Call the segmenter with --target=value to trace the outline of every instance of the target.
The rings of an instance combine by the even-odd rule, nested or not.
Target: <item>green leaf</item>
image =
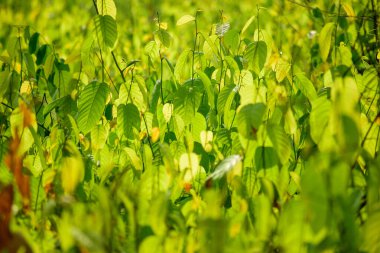
[[[244,57],[246,59],[249,61],[250,66],[257,75],[259,75],[259,74],[263,68],[266,62],[267,56],[267,44],[263,41],[255,41],[248,45],[245,52]]]
[[[310,114],[310,133],[312,138],[314,142],[318,144],[321,140],[328,125],[329,120],[330,116],[331,106],[331,102],[325,97],[319,97],[312,102],[312,110]]]
[[[282,82],[288,74],[289,70],[291,69],[291,65],[285,60],[281,58],[280,58],[277,63],[275,67],[276,77],[276,78],[278,82]]]
[[[147,156],[148,157],[144,157],[143,163],[145,167],[145,171],[142,175],[141,180],[141,186],[139,190],[140,192],[140,196],[147,200],[151,200],[159,194],[167,189],[169,185],[169,177],[164,166],[160,166],[154,167],[152,165],[153,158],[149,150],[150,150],[149,146],[144,145],[144,151]]]
[[[96,124],[99,120],[103,112],[106,102],[107,97],[109,93],[109,88],[107,84],[94,81],[86,86],[82,92],[79,97],[78,104],[78,114],[77,118],[78,126],[79,130],[83,132],[83,134],[87,134]]]
[[[277,163],[277,157],[276,152],[273,147],[262,146],[258,146],[256,149],[255,154],[255,164],[257,169],[268,169],[276,165]]]
[[[233,75],[234,72],[235,73],[239,72],[239,67],[237,63],[233,57],[229,55],[227,56],[225,56],[224,60],[225,60],[229,67]]]
[[[117,10],[115,4],[113,0],[97,0],[96,5],[98,9],[100,15],[104,15],[102,16],[108,15],[112,17],[112,18],[116,20],[116,16]]]
[[[31,77],[35,78],[36,74],[35,68],[34,61],[30,53],[28,52],[24,52],[24,62],[26,63],[26,67],[27,67],[29,77]]]
[[[132,128],[134,128],[138,130],[140,130],[140,123],[141,125],[140,117],[140,113],[137,107],[133,104],[128,104],[126,105],[122,104],[117,107],[117,125],[119,136],[125,136],[130,137],[132,133]]]
[[[128,147],[126,147],[122,150],[125,151],[129,159],[136,170],[142,170],[143,167],[142,162],[141,160],[133,149]]]
[[[137,82],[133,82],[132,84],[126,84],[126,83],[121,85],[119,92],[118,104],[122,104],[131,103],[135,104],[137,108],[141,111],[143,111],[146,109],[146,105],[144,99],[144,95],[142,90]]]
[[[200,135],[202,131],[206,129],[207,126],[206,121],[203,115],[199,113],[196,113],[196,114],[192,121],[192,127],[191,129],[194,141],[201,142]]]
[[[117,39],[118,34],[117,30],[117,26],[116,22],[114,18],[108,15],[102,16],[104,15],[96,15],[94,19],[95,25],[95,31],[98,41],[100,47],[104,49],[110,48],[111,50],[114,47]]]
[[[240,134],[244,137],[248,139],[255,139],[256,137],[256,132],[261,124],[262,123],[262,119],[264,115],[265,109],[265,105],[261,103],[256,103],[258,104],[248,104],[240,108],[238,112],[237,117],[238,130]]]
[[[57,99],[50,103],[45,107],[44,107],[43,112],[44,118],[48,114],[53,110],[56,108],[61,106],[67,102],[70,98],[70,96],[68,95]]]
[[[60,71],[56,71],[54,75],[54,82],[58,89],[58,90],[60,97],[65,96],[71,93],[74,88],[74,86],[72,85],[70,85],[71,77],[71,73],[68,71],[62,71],[58,70]]]
[[[300,73],[299,73],[295,75],[295,85],[296,85],[298,89],[300,89],[303,94],[310,100],[308,101],[313,101],[316,97],[317,99],[317,94],[314,87],[312,83],[304,74]]]
[[[326,61],[328,57],[331,45],[331,39],[333,30],[335,26],[335,23],[331,22],[326,24],[325,25],[320,32],[319,41],[318,39],[321,57],[323,61]]]
[[[303,198],[304,198],[307,210],[308,218],[314,233],[318,233],[322,229],[324,229],[329,214],[327,186],[322,173],[317,170],[317,161],[314,161],[313,166],[309,166],[305,171],[301,178],[302,194]]]
[[[219,92],[217,103],[217,109],[219,114],[222,116],[225,110],[225,107],[228,107],[228,111],[231,106],[233,97],[234,97],[238,90],[238,86],[232,85],[227,85],[229,86],[224,86],[220,93]],[[227,101],[229,102],[227,105]],[[232,96],[232,100],[231,98]]]
[[[105,126],[98,124],[91,130],[91,146],[94,151],[96,151],[103,148],[107,139],[108,135],[108,129],[105,128]]]
[[[179,163],[179,165],[180,171],[184,171],[184,175],[183,180],[186,182],[190,182],[194,179],[195,179],[197,175],[200,171],[199,161],[198,156],[194,153],[185,153],[180,156]]]
[[[239,34],[237,30],[231,29],[233,30],[229,30],[224,36],[224,43],[227,49],[229,49],[233,52],[235,52],[238,48],[240,40]]]
[[[198,70],[197,73],[199,77],[202,81],[204,88],[207,94],[208,99],[208,103],[211,109],[214,109],[215,105],[215,100],[214,102],[215,96],[215,95],[213,87],[211,82],[207,75],[202,71]]]
[[[291,149],[290,140],[283,128],[279,125],[276,125],[272,124],[267,126],[267,129],[268,135],[276,151],[277,155],[279,158],[281,163],[284,164],[288,161],[289,158],[292,150]]]
[[[190,15],[185,15],[183,16],[177,21],[176,25],[178,26],[183,25],[190,22],[195,20],[195,17],[194,17]]]
[[[201,81],[198,79],[194,79],[193,81],[191,80],[188,81],[183,85],[179,88],[174,98],[174,112],[180,116],[184,121],[186,125],[190,123],[191,120],[195,115],[198,110],[202,97],[202,93],[203,89]]]
[[[29,52],[30,54],[34,54],[37,51],[38,47],[39,36],[40,34],[36,32],[37,33],[34,33],[31,37],[29,41]]]
[[[241,72],[241,83],[239,91],[240,99],[240,104],[243,105],[253,103],[256,101],[257,91],[256,87],[257,83],[257,79],[253,79],[252,73],[249,71],[245,69],[244,68]]]
[[[63,152],[63,157],[61,169],[61,178],[62,186],[65,192],[65,193],[72,194],[79,183],[83,180],[84,176],[84,164],[80,153],[73,142],[69,140],[65,144]]]
[[[179,82],[181,82],[190,76],[189,71],[189,57],[191,54],[191,50],[189,49],[185,49],[179,56],[177,60],[177,62],[174,69],[174,74],[176,78]]]
[[[166,31],[162,29],[160,29],[155,32],[156,39],[164,46],[168,48],[171,44],[171,38],[170,34]]]
[[[254,21],[255,17],[256,16],[251,16],[246,22],[244,26],[241,31],[241,35],[245,33],[245,32],[252,23]]]
[[[278,230],[280,247],[286,252],[302,252],[303,246],[304,229],[305,225],[304,220],[305,219],[304,202],[293,199],[288,201],[284,206],[282,213],[279,218],[279,223]]]

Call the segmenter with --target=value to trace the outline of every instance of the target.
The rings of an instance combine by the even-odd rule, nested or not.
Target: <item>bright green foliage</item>
[[[106,48],[113,48],[117,39],[117,26],[116,22],[112,16],[108,15],[98,15],[94,17],[95,30],[97,39],[99,44],[101,48],[105,49]]]
[[[107,15],[111,16],[112,18],[116,20],[116,16],[117,10],[115,4],[113,0],[97,0],[96,3],[96,4],[99,14],[104,16]]]
[[[379,252],[380,248],[380,64],[379,4],[375,1],[289,1],[285,0],[273,1],[180,1],[96,0],[40,1],[2,0],[0,7],[0,252],[208,252]]]
[[[331,45],[332,35],[335,25],[334,23],[327,23],[323,28],[320,33],[319,40],[320,51],[322,59],[322,60],[326,61],[328,57],[330,51]]]
[[[109,91],[107,84],[103,83],[93,82],[87,85],[86,85],[81,94],[78,100],[78,114],[77,119],[79,130],[85,134],[89,132],[99,120],[103,112],[106,101]]]

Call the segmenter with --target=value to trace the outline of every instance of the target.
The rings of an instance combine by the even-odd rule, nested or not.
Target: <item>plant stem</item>
[[[337,19],[335,28],[334,39],[334,66],[336,66],[337,58],[337,45],[338,47],[337,42],[337,34],[339,18],[340,16],[339,17],[341,6],[341,0],[339,0],[338,7]]]
[[[23,57],[22,50],[21,41],[20,28],[18,28],[18,32],[19,34],[18,39],[19,45],[20,61],[20,89],[23,81]]]
[[[145,117],[145,116],[143,113],[142,116],[144,122],[145,128],[146,126],[147,136],[148,141],[153,157],[154,160],[155,156],[152,144],[150,138],[150,136],[147,123]]]

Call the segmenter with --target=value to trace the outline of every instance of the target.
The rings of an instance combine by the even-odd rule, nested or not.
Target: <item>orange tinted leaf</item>
[[[26,128],[30,126],[34,126],[36,123],[36,118],[34,113],[29,109],[25,103],[21,102],[19,106],[21,111],[23,115],[23,124],[24,128]]]
[[[22,157],[18,154],[18,150],[20,146],[20,139],[17,134],[15,137],[11,139],[11,141],[9,145],[9,149],[8,153],[5,157],[5,163],[10,170],[13,174],[16,181],[16,183],[21,194],[23,198],[24,203],[24,207],[28,207],[29,203],[30,196],[29,177],[28,175],[24,174],[22,170],[23,166],[23,162]]]

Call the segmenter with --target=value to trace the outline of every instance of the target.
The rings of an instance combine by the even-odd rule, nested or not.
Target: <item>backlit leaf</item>
[[[78,103],[78,113],[77,118],[78,126],[79,130],[86,134],[94,127],[99,120],[103,112],[105,106],[109,91],[109,87],[104,83],[93,82],[87,85],[86,85],[79,98]]]
[[[310,100],[308,101],[313,101],[317,96],[317,94],[313,85],[311,81],[303,74],[296,74],[295,77],[295,83],[298,89],[300,89],[303,94]]]
[[[113,0],[97,0],[96,4],[100,15],[104,15],[102,16],[108,15],[112,17],[112,18],[116,20],[116,12],[117,12],[115,4]]]
[[[190,22],[195,20],[195,17],[194,17],[190,15],[185,15],[183,16],[177,21],[176,25],[178,26],[183,25]]]
[[[102,16],[104,15],[98,15],[94,17],[95,27],[95,31],[97,38],[99,44],[101,48],[105,49],[108,48],[112,49],[115,45],[117,38],[118,34],[117,30],[117,26],[116,22],[113,17],[112,17],[108,15]]]
[[[248,139],[255,139],[256,137],[256,133],[260,125],[261,125],[262,119],[264,115],[265,109],[265,105],[261,103],[256,103],[258,104],[248,104],[242,107],[238,110],[237,119],[238,129],[240,134],[244,137]]]
[[[255,41],[248,45],[245,52],[244,57],[248,61],[249,61],[250,66],[254,71],[257,74],[261,73],[260,72],[263,68],[266,62],[267,56],[267,44],[263,41]]]

